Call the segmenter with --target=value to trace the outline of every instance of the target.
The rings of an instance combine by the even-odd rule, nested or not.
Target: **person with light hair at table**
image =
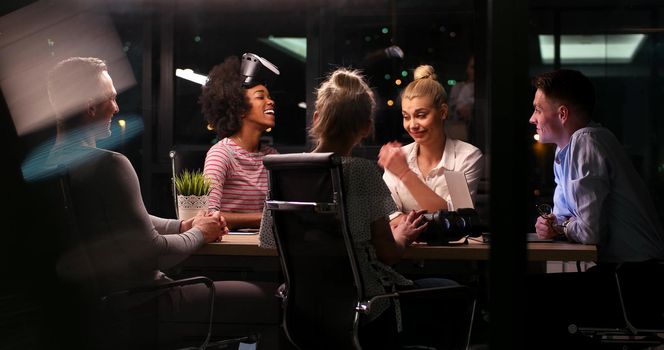
[[[447,95],[444,88],[438,81],[433,67],[429,65],[421,65],[414,71],[414,79],[404,90],[401,97],[403,124],[404,129],[415,141],[404,146],[397,142],[391,142],[381,147],[377,163],[385,169],[383,177],[401,213],[407,213],[412,210],[426,210],[430,212],[450,209],[451,205],[450,192],[444,176],[445,171],[464,172],[471,195],[474,200],[483,169],[483,156],[479,149],[468,143],[448,137],[445,132],[445,124],[448,114]],[[391,217],[396,223],[401,215],[396,214]]]

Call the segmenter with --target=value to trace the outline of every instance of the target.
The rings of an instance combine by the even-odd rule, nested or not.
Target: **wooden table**
[[[468,244],[445,246],[430,246],[423,244],[415,244],[408,248],[403,259],[424,260],[465,260],[484,261],[489,259],[490,248],[488,244],[472,241]],[[595,246],[563,242],[555,242],[551,243],[528,243],[528,261],[595,261],[597,256]],[[194,254],[198,255],[259,256],[278,256],[275,249],[266,249],[258,247],[258,234],[252,235],[226,235],[222,242],[207,244]]]
[[[276,257],[277,253],[276,249],[266,249],[258,247],[258,234],[254,234],[250,235],[226,235],[221,242],[209,243],[204,246],[194,254],[197,255],[219,255],[242,256],[272,256]]]

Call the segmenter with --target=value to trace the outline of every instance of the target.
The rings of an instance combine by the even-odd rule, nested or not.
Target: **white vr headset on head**
[[[252,53],[246,53],[242,54],[241,73],[243,80],[242,85],[247,88],[260,84],[265,84],[280,73],[276,66],[266,59]]]

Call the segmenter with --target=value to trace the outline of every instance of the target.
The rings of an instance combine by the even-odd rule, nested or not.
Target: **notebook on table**
[[[259,233],[259,229],[257,228],[245,228],[241,229],[236,229],[231,231],[230,230],[228,234],[233,235],[254,235]]]

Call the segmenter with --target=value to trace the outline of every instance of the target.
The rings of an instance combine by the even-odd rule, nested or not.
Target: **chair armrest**
[[[463,285],[453,285],[451,286],[446,286],[425,288],[413,289],[398,291],[399,296],[419,295],[428,294],[446,294],[452,291],[459,293],[464,293],[471,296],[473,299],[475,296],[475,294],[471,288],[467,286]]]
[[[277,289],[275,293],[275,297],[285,300],[287,297],[287,287],[285,283],[282,283]]]
[[[436,318],[443,313],[453,315],[454,323],[463,328],[458,328],[453,338],[458,344],[453,346],[453,348],[467,349],[470,341],[476,306],[476,300],[474,291],[467,286],[459,285],[447,286],[404,290],[376,296],[372,298],[366,303],[359,303],[357,308],[358,312],[367,313],[371,312],[371,306],[375,301],[388,298],[400,299],[401,307],[408,307],[409,303],[426,306],[430,317],[434,314]],[[440,349],[444,342],[446,348],[451,345],[441,339],[433,340],[426,340],[421,344],[412,344],[413,348]],[[438,319],[441,326],[446,322]]]
[[[142,286],[116,291],[102,297],[102,301],[106,301],[108,299],[117,296],[123,296],[149,292],[181,286],[199,284],[201,283],[206,285],[211,290],[213,295],[215,290],[214,282],[209,278],[201,276],[194,277],[188,278],[158,284]]]
[[[105,303],[111,298],[119,296],[125,296],[156,291],[175,287],[198,284],[205,284],[209,290],[209,304],[208,329],[204,339],[199,347],[191,348],[190,349],[206,349],[210,343],[212,327],[212,323],[214,315],[214,305],[216,292],[214,282],[209,278],[201,276],[197,276],[195,277],[187,278],[158,284],[142,286],[118,291],[109,294],[101,298],[102,305]],[[218,342],[217,345],[224,343],[225,342]]]
[[[475,299],[475,296],[471,288],[463,285],[456,285],[452,286],[447,286],[427,288],[412,289],[383,294],[375,296],[368,300],[360,302],[356,307],[356,310],[367,315],[370,312],[371,308],[375,301],[383,299],[399,298],[404,297],[420,297],[424,296],[429,297],[442,297],[453,292],[467,294],[471,299]]]

